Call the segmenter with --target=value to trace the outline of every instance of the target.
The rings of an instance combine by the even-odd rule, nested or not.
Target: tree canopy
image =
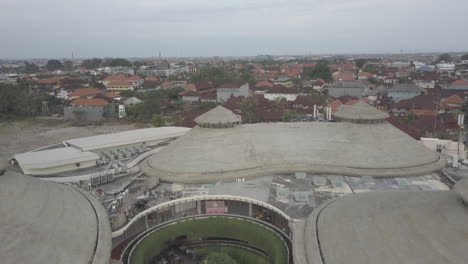
[[[367,61],[366,59],[360,58],[361,59],[356,59],[355,62],[356,67],[361,68],[364,66]]]
[[[49,112],[56,112],[62,107],[63,103],[60,99],[47,95],[36,97],[31,96],[27,87],[17,86],[19,85],[3,84],[0,83],[0,120],[6,120],[29,117],[33,117],[40,114],[41,105],[44,101],[48,103],[49,108]]]
[[[240,103],[239,107],[241,111],[244,115],[248,123],[254,123],[256,122],[255,118],[256,108],[256,102],[252,99],[248,98],[246,98]]]
[[[64,61],[63,65],[63,69],[66,71],[73,71],[73,65],[72,61]]]
[[[88,59],[83,61],[81,65],[87,69],[93,69],[98,68],[102,66],[102,59],[96,58],[92,58],[94,59]]]
[[[239,82],[243,83],[248,82],[253,80],[253,78],[248,71],[243,71],[238,72],[234,71],[230,71],[215,67],[205,67],[201,68],[199,72],[191,76],[191,81],[196,82],[204,80],[208,80],[213,81],[220,84],[230,82]]]
[[[39,66],[33,63],[24,62],[25,66],[24,71],[24,73],[29,74],[33,74],[38,72],[39,70]]]
[[[332,79],[332,74],[327,62],[325,61],[319,61],[316,66],[312,68],[310,67],[305,67],[304,70],[304,75],[312,79],[315,79],[320,78],[326,81],[331,81]]]
[[[111,67],[121,66],[126,67],[132,67],[132,63],[125,59],[121,58],[114,58],[112,59],[108,59],[104,61],[104,66]]]
[[[452,60],[451,56],[449,54],[445,53],[446,54],[441,54],[438,58],[437,62],[443,62],[441,61],[447,62],[451,62]]]
[[[62,69],[62,63],[58,60],[52,59],[54,60],[49,60],[47,63],[46,68],[50,71],[54,71]]]

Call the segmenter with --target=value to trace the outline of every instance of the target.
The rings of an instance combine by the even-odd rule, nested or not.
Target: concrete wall
[[[104,107],[81,107],[71,106],[68,106],[64,107],[64,119],[67,120],[78,120],[76,114],[74,114],[74,111],[82,111],[83,113],[83,120],[86,121],[98,121],[102,119],[103,117]]]
[[[248,97],[250,94],[249,88],[249,84],[247,83],[238,88],[219,88],[217,91],[217,101],[220,102],[224,102],[228,100],[231,96],[238,97]]]
[[[23,172],[28,175],[44,175],[55,174],[57,173],[71,171],[79,169],[88,168],[95,166],[96,166],[96,160],[92,160],[92,161],[83,162],[79,163],[78,162],[79,166],[75,166],[78,164],[74,163],[72,164],[68,164],[61,166],[53,167],[41,169],[23,169]]]
[[[364,90],[364,88],[328,88],[328,94],[333,97],[337,98],[343,96],[354,96],[352,97],[362,98]]]

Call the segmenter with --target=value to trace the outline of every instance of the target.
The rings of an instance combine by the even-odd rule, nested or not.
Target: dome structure
[[[350,122],[357,123],[378,123],[383,122],[390,117],[388,114],[369,105],[361,101],[360,101],[352,105],[344,105],[339,108],[337,112],[331,115],[335,120],[340,121]]]
[[[199,116],[194,120],[200,127],[209,128],[229,128],[241,123],[242,120],[240,116],[236,115],[231,111],[227,109],[222,106],[217,106],[211,110]]]
[[[98,200],[85,191],[75,188],[34,178],[10,171],[6,171],[2,176],[0,173],[0,232],[1,236],[0,245],[1,264],[24,263],[44,263],[55,264],[70,263],[108,264],[111,250],[111,231],[106,212]]]

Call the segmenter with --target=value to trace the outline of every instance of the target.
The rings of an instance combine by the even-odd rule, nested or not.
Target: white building
[[[65,147],[61,148],[16,154],[13,158],[18,163],[24,174],[33,175],[46,175],[58,173],[96,166],[96,161],[100,158],[97,154],[88,151],[84,151],[71,147]]]
[[[441,62],[443,63],[438,63],[436,66],[436,67],[438,70],[439,71],[455,71],[455,64],[453,63],[449,63]]]
[[[436,138],[421,138],[420,140],[423,145],[434,151],[436,151],[446,155],[453,156],[451,157],[459,156],[459,158],[465,159],[467,156],[467,151],[466,151],[463,143],[456,142],[449,140],[444,140]]]

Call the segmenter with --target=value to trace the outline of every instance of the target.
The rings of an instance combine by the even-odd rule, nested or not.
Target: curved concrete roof
[[[211,124],[215,125],[216,124],[237,123],[242,121],[243,120],[239,117],[241,116],[236,115],[231,111],[227,109],[222,106],[217,106],[209,111],[197,117],[194,121],[198,124],[200,125],[205,124]]]
[[[86,192],[67,186],[49,182],[12,172],[6,171],[4,175],[0,175],[0,232],[1,236],[0,243],[0,249],[1,263],[7,264],[26,263],[44,263],[53,264],[72,263],[81,264],[85,263],[100,264],[109,263],[111,244],[111,237],[110,226],[104,209],[96,199]]]
[[[349,195],[325,204],[313,212],[306,221],[305,249],[308,263],[347,264],[376,263],[384,264],[403,263],[423,263],[428,264],[451,263],[468,263],[467,239],[468,235],[468,208],[463,205],[453,191],[421,191],[417,192],[397,192],[365,193]]]
[[[390,117],[388,114],[369,105],[360,101],[355,104],[351,105],[345,105],[341,106],[339,110],[333,114],[332,114],[335,119],[342,121],[349,121],[353,122],[358,121],[376,121],[380,120],[382,121]]]
[[[160,177],[162,181],[179,182],[203,182],[259,176],[277,173],[285,173],[300,171],[357,176],[366,175],[378,177],[395,176],[411,176],[425,174],[439,169],[445,166],[445,159],[386,122],[377,124],[358,124],[343,122],[334,123],[318,122],[307,122],[303,123],[267,123],[242,125],[227,129],[209,129],[197,127],[168,145],[168,146],[142,163],[141,167],[145,174]]]
[[[464,202],[468,204],[468,179],[463,179],[461,180],[455,184],[454,189],[454,190],[460,197]]]

